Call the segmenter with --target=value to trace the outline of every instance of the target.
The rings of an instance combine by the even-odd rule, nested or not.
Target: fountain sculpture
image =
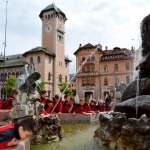
[[[150,137],[150,14],[143,19],[141,26],[142,49],[141,53],[143,58],[142,59],[142,60],[139,64],[136,69],[138,70],[138,75],[135,80],[128,85],[122,96],[121,103],[115,105],[114,111],[100,114],[100,128],[95,132],[95,136],[98,141],[103,144],[105,145],[112,146],[113,144],[113,148],[119,150],[134,150],[132,149],[141,150],[146,150],[150,149],[150,141],[149,143]]]
[[[62,130],[60,124],[60,122],[57,116],[53,114],[45,115],[40,115],[41,109],[43,109],[43,105],[39,102],[39,93],[37,89],[39,88],[39,80],[41,76],[39,73],[28,69],[29,68],[28,64],[27,66],[25,66],[21,75],[17,79],[17,87],[19,91],[19,96],[17,100],[17,105],[12,112],[11,115],[10,114],[12,120],[16,122],[27,117],[34,117],[34,118],[36,122],[35,133],[31,142],[34,144],[41,143],[47,143],[51,142],[54,138],[56,139],[57,137],[62,138]]]

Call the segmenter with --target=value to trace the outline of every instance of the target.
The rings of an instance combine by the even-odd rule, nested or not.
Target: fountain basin
[[[116,112],[126,113],[126,115],[128,118],[135,117],[136,117],[136,111],[137,113],[137,117],[139,117],[144,114],[146,114],[149,118],[150,116],[150,95],[140,95],[142,96],[138,96],[127,100],[121,103],[117,104],[116,105],[114,109],[115,113]]]
[[[133,118],[127,118],[127,117],[125,113],[115,112],[109,112],[107,113],[101,113],[99,118],[100,122],[100,128],[97,130],[95,135],[98,140],[99,138],[99,143],[103,144],[104,145],[108,145],[110,148],[112,144],[113,146],[114,144],[114,148],[118,150],[134,150],[132,149],[141,150],[148,150],[150,146],[150,141],[149,143],[150,135],[150,118],[148,118],[145,114],[140,117],[139,119]]]

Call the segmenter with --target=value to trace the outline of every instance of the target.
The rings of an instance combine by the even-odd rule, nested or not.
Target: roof
[[[75,56],[77,54],[79,50],[84,49],[93,49],[97,47],[97,46],[90,44],[92,43],[88,43],[84,45],[79,47],[74,53]]]
[[[122,48],[117,47],[113,48],[113,50],[107,50],[103,51],[103,54],[101,58],[99,59],[102,61],[110,61],[121,60],[125,60],[131,58],[133,58],[133,51],[129,50],[125,48]]]
[[[48,55],[55,57],[55,54],[54,53],[47,50],[46,48],[42,47],[36,47],[30,50],[25,52],[23,55],[24,56],[28,54],[33,53],[42,52]]]
[[[11,67],[16,67],[16,66],[20,67],[18,66],[23,67],[26,63],[27,65],[27,63],[24,59],[22,54],[17,54],[19,55],[12,55],[6,56],[6,58],[5,63],[1,63],[0,68],[4,68],[4,67],[6,68]]]
[[[53,11],[57,13],[60,13],[65,19],[66,21],[67,19],[67,18],[64,12],[57,7],[54,3],[53,3],[49,5],[41,11],[39,17],[40,15],[40,19],[41,18],[44,12]]]
[[[68,57],[65,57],[65,61],[72,62]]]

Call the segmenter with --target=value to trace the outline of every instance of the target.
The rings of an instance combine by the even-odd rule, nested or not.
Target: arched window
[[[2,82],[4,79],[4,75],[5,74],[1,73],[1,78]]]
[[[108,66],[106,65],[104,65],[104,71],[105,73],[108,72]]]
[[[126,83],[129,84],[130,82],[130,76],[126,76]]]
[[[6,81],[7,77],[7,73],[4,74],[4,78]]]
[[[108,78],[106,77],[104,77],[104,85],[107,86],[108,84]]]
[[[67,74],[65,77],[65,82],[67,82]]]
[[[15,72],[12,72],[12,75],[15,76]]]
[[[127,71],[130,70],[130,66],[129,63],[126,63],[126,69]]]
[[[16,77],[20,76],[19,75],[19,72],[16,72]]]
[[[92,54],[91,59],[92,62],[95,61],[95,55],[93,55]]]
[[[114,72],[118,72],[119,71],[119,67],[118,64],[114,64]]]
[[[41,61],[41,59],[39,55],[37,58],[37,62],[40,63]]]
[[[61,84],[62,80],[62,75],[60,73],[59,77],[59,81]]]
[[[33,57],[30,57],[30,64],[33,64]]]
[[[48,80],[51,80],[51,73],[49,71],[48,76]]]
[[[10,71],[8,74],[8,78],[11,74],[11,73]]]

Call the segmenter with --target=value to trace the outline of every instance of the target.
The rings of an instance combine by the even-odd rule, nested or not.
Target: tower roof
[[[55,54],[47,50],[46,48],[42,47],[36,47],[30,50],[25,52],[23,55],[24,56],[28,54],[35,53],[42,52],[48,55],[55,57]]]
[[[44,12],[51,11],[55,11],[53,12],[60,13],[65,19],[66,21],[67,19],[65,13],[61,10],[53,3],[49,5],[41,11],[40,16],[39,14],[40,18],[41,18]]]

